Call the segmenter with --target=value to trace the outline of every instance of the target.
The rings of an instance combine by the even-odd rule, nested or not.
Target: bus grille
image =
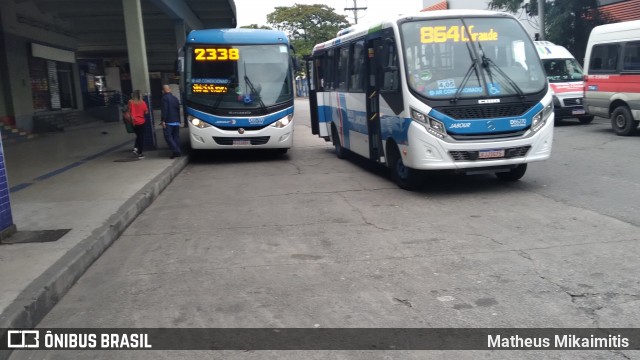
[[[266,144],[269,140],[271,136],[261,136],[259,137],[213,137],[215,142],[220,145],[234,145],[234,141],[245,141],[249,140],[251,145],[262,145]]]
[[[222,130],[231,131],[236,131],[241,128],[245,129],[247,131],[254,131],[263,129],[270,125],[269,123],[269,125],[257,126],[250,126],[252,127],[244,126],[227,126],[213,125],[217,128]]]
[[[496,139],[512,137],[518,137],[523,135],[529,130],[528,126],[526,129],[513,131],[488,134],[479,134],[475,135],[459,134],[455,134],[449,133],[448,135],[454,139],[460,141],[470,141],[479,140]]]
[[[578,106],[582,105],[582,99],[580,98],[568,98],[563,100],[566,107],[567,106]]]
[[[492,160],[499,159],[501,158],[478,159],[478,155],[479,151],[449,151],[449,153],[455,161],[465,161],[488,160]],[[527,154],[531,147],[532,146],[521,146],[523,147],[505,148],[505,156],[501,159],[516,158],[523,157]]]
[[[445,114],[454,119],[487,119],[508,117],[519,116],[525,113],[531,106],[531,104],[521,103],[516,103],[512,104],[489,105],[477,106],[464,106],[456,107],[436,108],[434,109]]]

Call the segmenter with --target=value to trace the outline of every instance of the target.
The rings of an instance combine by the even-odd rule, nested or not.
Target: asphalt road
[[[551,160],[531,165],[522,181],[507,185],[490,176],[433,176],[425,189],[411,193],[397,188],[382,169],[355,158],[339,161],[328,144],[310,134],[307,102],[297,102],[295,147],[285,156],[269,153],[211,153],[193,161],[76,284],[42,322],[40,327],[292,327],[297,328],[330,327],[640,327],[640,235],[640,168],[637,164],[640,137],[616,137],[605,118],[585,126],[572,121],[557,125]],[[12,359],[35,358],[62,359],[178,358],[289,359],[478,359],[639,359],[638,351],[447,351],[295,351],[155,352],[58,352],[15,352]]]

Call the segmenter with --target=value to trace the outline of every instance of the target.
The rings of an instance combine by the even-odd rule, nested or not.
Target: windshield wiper
[[[219,92],[216,97],[214,107],[213,105],[213,110],[217,110],[222,100],[226,94],[226,92]]]
[[[478,60],[475,56],[468,42],[466,44],[472,63],[464,77],[462,82],[454,95],[450,100],[450,102],[455,104],[458,100],[463,90],[471,75],[471,72],[474,71],[476,72],[476,76],[478,79],[478,83],[480,83],[480,78],[478,74],[477,68]]]
[[[247,75],[245,75],[244,78],[247,85],[250,89],[252,93],[254,93],[264,114],[267,114],[267,109],[259,94],[255,88]]]
[[[524,99],[525,96],[522,90],[513,79],[512,79],[490,58],[485,55],[485,51],[479,41],[478,44],[480,48],[483,67],[486,69],[490,77],[491,83],[493,83],[492,75],[490,68],[492,66],[496,69],[497,73],[501,75],[514,90],[516,91],[520,98]]]
[[[454,95],[450,100],[450,102],[455,104],[459,99],[462,92],[471,75],[472,71],[476,71],[476,76],[478,76],[477,71],[477,59],[472,59],[472,63],[464,77],[462,82]]]

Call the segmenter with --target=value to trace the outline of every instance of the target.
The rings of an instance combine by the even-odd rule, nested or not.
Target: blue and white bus
[[[293,127],[292,122],[294,113],[293,66],[288,38],[282,31],[247,29],[212,29],[190,31],[184,49],[183,79],[184,107],[190,133],[191,149],[243,149],[264,148],[277,149],[284,154],[293,144]]]
[[[489,172],[504,180],[515,181],[523,176],[529,162],[549,159],[552,147],[554,120],[552,97],[543,68],[532,40],[517,19],[506,13],[475,10],[444,10],[418,13],[364,28],[354,27],[340,31],[337,38],[316,45],[308,62],[312,133],[333,142],[337,156],[342,158],[347,150],[388,166],[393,180],[402,188],[414,188],[423,182],[423,170],[455,170],[467,174]]]

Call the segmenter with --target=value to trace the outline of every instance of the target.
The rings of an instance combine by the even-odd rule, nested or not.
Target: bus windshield
[[[215,109],[261,109],[266,113],[267,107],[291,100],[293,96],[289,54],[287,45],[276,45],[189,45],[186,50],[186,96],[189,101]]]
[[[546,87],[546,79],[534,46],[524,29],[512,18],[495,18],[469,17],[414,21],[403,23],[401,27],[405,57],[405,63],[409,87],[415,92],[430,99],[450,99],[482,97],[500,97],[538,93]]]
[[[582,81],[583,77],[582,68],[575,59],[546,59],[542,60],[549,83],[556,83],[574,81]]]

